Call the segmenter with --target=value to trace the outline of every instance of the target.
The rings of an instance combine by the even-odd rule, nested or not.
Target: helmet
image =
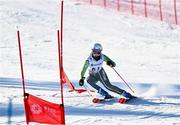
[[[98,43],[95,43],[92,49],[92,54],[95,56],[100,56],[101,54],[102,49],[102,45]]]
[[[92,49],[93,50],[99,51],[97,50],[102,51],[103,50],[102,45],[98,43],[95,43]]]

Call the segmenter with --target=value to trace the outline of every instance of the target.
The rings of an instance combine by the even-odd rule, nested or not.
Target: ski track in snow
[[[68,92],[68,88],[66,86],[64,91],[65,107],[65,111],[67,124],[83,124],[87,125],[92,124],[109,124],[110,122],[115,125],[118,124],[142,124],[146,123],[149,124],[152,122],[155,124],[179,124],[180,112],[180,106],[179,108],[180,102],[180,85],[176,84],[177,85],[169,85],[176,94],[171,93],[171,94],[162,95],[158,95],[158,85],[148,84],[134,84],[134,87],[137,88],[137,91],[145,91],[149,94],[154,93],[154,89],[156,89],[156,96],[146,97],[138,99],[128,104],[120,104],[116,102],[110,102],[99,104],[92,104],[92,98],[86,93],[78,94],[74,92]],[[25,124],[25,120],[23,106],[23,98],[22,93],[21,80],[16,78],[0,78],[1,97],[1,101],[0,106],[1,110],[0,114],[1,120],[0,124]],[[37,96],[52,102],[59,103],[60,99],[59,86],[59,82],[36,81],[32,81],[26,80],[27,87],[27,91]],[[78,82],[74,82],[76,86]],[[118,84],[117,82],[112,84]],[[51,88],[48,86],[51,85]],[[169,90],[167,89],[162,91]]]
[[[109,125],[110,122],[113,125],[180,125],[180,58],[179,54],[180,42],[180,29],[178,26],[140,17],[122,15],[114,11],[86,5],[77,4],[70,0],[64,2],[65,7],[64,22],[64,68],[68,76],[78,88],[77,82],[80,76],[80,71],[86,58],[89,53],[94,42],[98,41],[102,44],[104,48],[103,52],[112,58],[117,64],[116,68],[122,75],[132,86],[136,91],[136,95],[143,97],[137,100],[132,103],[123,105],[115,102],[110,102],[103,104],[93,104],[88,93],[78,94],[74,92],[69,92],[66,86],[64,90],[66,121],[67,125]],[[25,1],[19,0],[0,0],[0,7],[0,67],[0,125],[24,125],[25,121],[21,80],[17,42],[16,25],[21,32],[21,38],[23,50],[23,57],[27,92],[52,102],[60,103],[59,81],[57,44],[56,31],[59,25],[58,1],[44,0],[29,0]],[[111,81],[115,81],[113,84],[129,91],[127,87],[120,81],[119,77],[109,68],[104,66]],[[112,95],[117,96],[116,94],[110,92]],[[36,122],[31,125],[38,125]],[[94,97],[97,94],[92,93]],[[89,89],[91,88],[86,84]]]

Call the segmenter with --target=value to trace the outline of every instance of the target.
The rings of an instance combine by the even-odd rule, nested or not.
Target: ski
[[[133,97],[128,99],[126,98],[119,98],[118,102],[122,104],[124,104],[130,102],[132,100],[137,99],[137,97],[133,96]]]
[[[116,98],[105,99],[95,98],[91,101],[94,103],[100,103],[109,102],[115,99]]]
[[[114,98],[108,99],[94,98],[93,98],[92,102],[95,103],[103,103],[113,101],[123,104],[127,103],[136,98],[138,97],[135,97],[128,99],[121,97],[123,98],[119,98],[115,97]]]

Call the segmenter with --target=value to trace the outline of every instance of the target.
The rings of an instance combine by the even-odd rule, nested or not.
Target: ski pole
[[[132,92],[135,93],[135,92],[128,84],[122,77],[115,69],[115,68],[112,67],[112,68],[116,73],[123,81]]]

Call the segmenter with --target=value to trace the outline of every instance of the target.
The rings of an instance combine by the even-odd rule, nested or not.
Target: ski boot
[[[121,95],[125,97],[126,99],[130,99],[135,97],[133,96],[129,93],[124,90]]]
[[[100,88],[98,91],[98,93],[102,95],[103,97],[104,95],[104,99],[110,99],[115,98],[109,94],[104,90]]]

